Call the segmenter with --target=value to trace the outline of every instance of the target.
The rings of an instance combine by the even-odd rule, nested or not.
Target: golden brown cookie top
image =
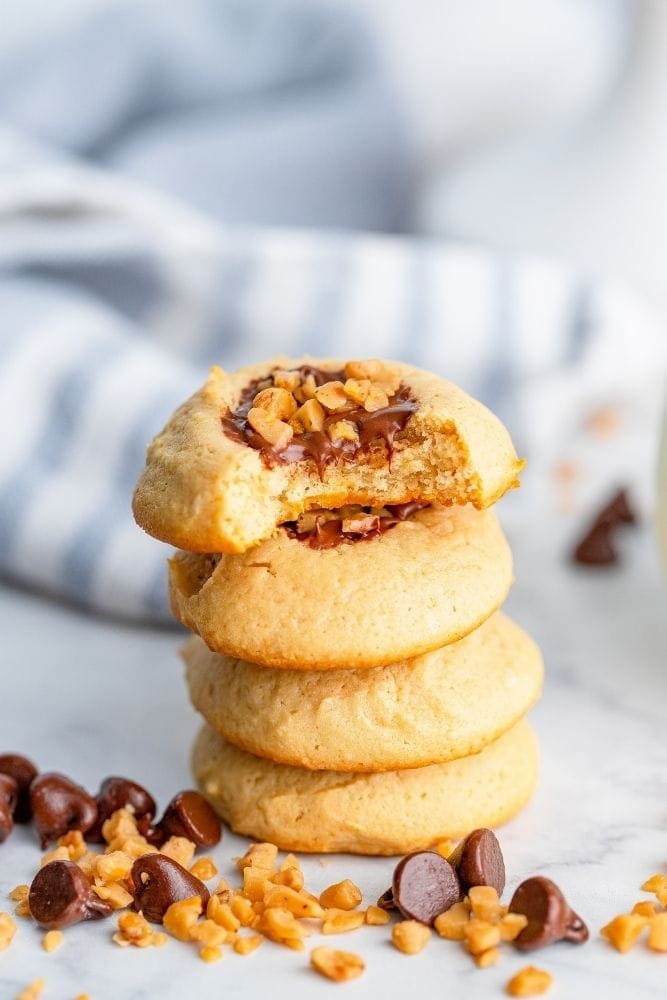
[[[355,504],[380,507],[410,502],[489,505],[517,483],[522,463],[517,457],[505,428],[487,409],[446,380],[396,361],[277,358],[230,374],[213,367],[205,385],[179,408],[148,449],[147,462],[136,489],[133,507],[138,523],[154,536],[190,551],[242,552],[272,534],[278,524],[297,519],[304,511]]]
[[[211,650],[266,666],[299,670],[362,669],[390,664],[459,640],[485,621],[504,602],[514,577],[510,550],[493,510],[433,505],[417,511],[381,535],[316,550],[281,527],[272,537],[244,553],[208,555],[178,551],[169,563],[169,583],[172,612],[183,624],[200,635]]]

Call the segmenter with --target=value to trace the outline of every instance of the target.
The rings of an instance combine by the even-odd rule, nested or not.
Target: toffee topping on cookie
[[[301,515],[297,521],[287,522],[282,526],[289,536],[305,543],[314,549],[328,549],[344,543],[353,543],[377,538],[401,522],[408,520],[416,511],[426,508],[430,504],[413,501],[403,504],[374,508],[352,505],[336,510],[313,510]]]
[[[327,465],[340,461],[351,461],[359,452],[383,441],[390,460],[393,452],[395,435],[403,430],[418,406],[410,391],[384,362],[372,360],[347,363],[342,371],[328,371],[308,365],[290,371],[276,370],[263,379],[253,381],[242,391],[237,409],[222,416],[221,420],[224,433],[233,440],[259,450],[267,464],[288,464],[310,458],[314,459],[321,478]]]

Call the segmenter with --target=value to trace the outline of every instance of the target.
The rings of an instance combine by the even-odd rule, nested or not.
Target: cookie
[[[133,509],[137,521],[148,533],[181,549],[198,552],[242,552],[271,535],[277,526],[314,507],[335,508],[350,504],[377,506],[413,501],[466,504],[485,509],[517,483],[523,463],[517,457],[506,429],[484,406],[444,379],[399,362],[318,360],[277,358],[230,374],[213,367],[205,385],[180,407],[149,447],[146,464],[134,494]]]
[[[223,738],[246,751],[276,762],[310,769],[359,772],[393,770],[444,762],[476,753],[514,725],[540,696],[543,676],[542,656],[533,641],[509,619],[499,612],[464,639],[413,659],[385,667],[360,670],[331,670],[323,673],[272,669],[212,653],[200,638],[193,637],[183,651],[190,697],[195,707]]]
[[[478,827],[494,827],[515,815],[528,801],[536,785],[539,757],[536,737],[524,719],[479,754],[427,767],[368,774],[312,771],[274,763],[247,753],[224,741],[213,729],[205,725],[195,741],[192,767],[199,787],[234,831],[260,841],[271,841],[284,850],[304,852],[343,852],[377,855],[401,854],[428,847],[441,840],[461,838]]]
[[[418,510],[377,537],[319,550],[280,527],[276,535],[246,553],[211,556],[179,552],[170,562],[170,598],[174,616],[202,637],[211,650],[266,666],[299,669],[342,669],[381,666],[409,658],[458,640],[486,620],[503,603],[512,581],[512,556],[494,513],[469,507],[430,507]]]

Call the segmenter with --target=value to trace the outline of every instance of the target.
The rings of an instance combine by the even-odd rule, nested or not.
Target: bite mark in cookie
[[[399,362],[278,357],[231,374],[213,367],[205,385],[180,407],[149,447],[146,465],[135,491],[133,510],[140,525],[152,535],[191,552],[242,553],[273,535],[279,525],[296,520],[303,512],[357,505],[378,508],[412,501],[486,508],[517,483],[523,463],[517,458],[506,430],[488,410],[443,378]]]

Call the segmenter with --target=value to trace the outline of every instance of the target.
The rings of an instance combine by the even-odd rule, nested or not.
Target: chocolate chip
[[[536,949],[564,939],[576,943],[582,943],[588,939],[588,929],[582,920],[569,906],[559,888],[549,879],[542,876],[535,876],[526,880],[516,889],[509,906],[509,912],[523,914],[528,919],[528,924],[513,942],[518,949],[525,951]]]
[[[392,911],[396,909],[393,892],[393,888],[389,887],[379,898],[377,902],[377,906],[382,909],[388,911]]]
[[[71,830],[79,830],[84,834],[95,825],[97,817],[97,806],[95,800],[81,787],[65,776],[54,772],[39,774],[32,782],[30,789],[30,799],[34,825],[40,838],[42,848]]]
[[[573,560],[580,564],[590,566],[609,566],[618,563],[618,555],[614,542],[615,531],[622,524],[636,524],[637,518],[630,504],[627,491],[622,488],[605,504],[593,520],[583,537],[577,545],[573,553]]]
[[[201,897],[203,910],[209,901],[209,891],[203,883],[178,863],[167,856],[155,853],[144,855],[135,861],[131,871],[131,878],[134,888],[134,904],[136,909],[142,912],[145,918],[152,922],[161,923],[167,909],[175,902],[197,896]]]
[[[610,500],[597,516],[597,523],[607,523],[613,526],[623,523],[626,524],[637,524],[637,517],[630,503],[626,489],[620,489]]]
[[[574,561],[582,565],[593,566],[607,566],[616,564],[618,560],[618,554],[612,539],[612,526],[603,522],[594,525],[580,541],[574,551],[573,557]]]
[[[97,919],[109,916],[112,912],[111,906],[102,900],[94,893],[90,882],[78,866],[70,861],[52,861],[39,870],[30,887],[28,901],[31,914],[40,926],[48,930],[63,928],[82,921]]]
[[[14,814],[17,806],[19,785],[13,777],[0,772],[0,843],[4,842],[11,833],[14,826]]]
[[[13,778],[18,783],[18,801],[14,816],[15,823],[26,823],[30,821],[31,817],[30,796],[29,791],[31,783],[38,773],[37,767],[27,758],[18,754],[9,753],[0,755],[0,773],[6,774]]]
[[[406,856],[400,861],[395,870],[392,885],[393,897],[396,905],[404,917],[417,920],[425,924],[432,924],[438,915],[448,909],[461,898],[461,890],[457,875],[452,865],[438,853],[430,851],[420,851]]]
[[[505,887],[505,865],[500,845],[494,833],[489,829],[481,828],[474,831],[463,841],[458,846],[448,860],[456,869],[463,893],[467,893],[468,889],[474,886],[493,886],[500,897]]]
[[[102,843],[102,826],[111,816],[114,812],[127,806],[131,807],[135,818],[140,826],[149,825],[155,815],[156,809],[155,801],[148,791],[138,784],[126,778],[117,776],[110,776],[103,780],[96,798],[98,813],[97,823],[87,832],[86,840]]]
[[[221,840],[222,828],[220,820],[210,804],[199,792],[192,790],[185,790],[178,793],[170,802],[162,818],[152,831],[148,831],[146,835],[151,842],[160,843],[172,836],[184,837],[201,847],[213,847]]]

